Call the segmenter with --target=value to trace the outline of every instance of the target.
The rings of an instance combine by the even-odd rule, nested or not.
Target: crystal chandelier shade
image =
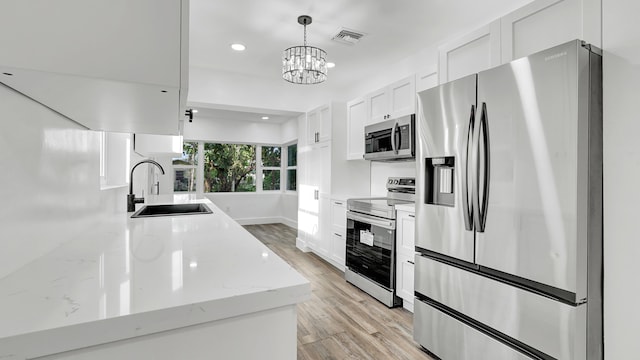
[[[286,81],[297,84],[317,84],[326,80],[327,76],[327,69],[326,52],[318,47],[307,46],[306,37],[306,25],[310,24],[312,20],[309,16],[305,15],[298,17],[298,23],[304,26],[304,45],[291,47],[284,51],[282,59],[282,76]]]

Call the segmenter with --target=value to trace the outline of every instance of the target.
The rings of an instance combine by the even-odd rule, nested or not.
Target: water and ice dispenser
[[[444,157],[426,158],[425,175],[425,183],[426,189],[425,194],[425,203],[429,204],[454,207],[455,201],[455,159],[452,155],[448,157]]]

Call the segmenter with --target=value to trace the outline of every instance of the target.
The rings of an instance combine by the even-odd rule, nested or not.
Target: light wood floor
[[[295,247],[296,230],[281,224],[243,226],[310,281],[312,290],[312,298],[297,306],[298,324],[297,338],[298,342],[298,359],[431,359],[412,338],[412,314],[401,308],[390,309],[344,280],[343,273],[314,254],[302,252]]]

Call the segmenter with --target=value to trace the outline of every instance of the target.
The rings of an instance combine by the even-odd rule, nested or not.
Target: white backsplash
[[[371,196],[373,197],[386,196],[387,191],[386,188],[386,182],[389,177],[416,177],[416,166],[415,161],[384,162],[371,161]]]
[[[99,136],[97,132],[91,131],[3,85],[0,85],[0,151],[0,166],[3,170],[0,183],[0,232],[0,278],[29,263],[38,257],[49,252],[96,222],[104,212],[126,211],[126,187],[101,191],[99,172]]]

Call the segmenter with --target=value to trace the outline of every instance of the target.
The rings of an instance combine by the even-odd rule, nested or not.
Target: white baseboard
[[[282,217],[262,217],[260,218],[248,218],[234,219],[238,224],[243,225],[255,225],[266,224],[281,223],[288,226],[293,228],[297,228],[297,221]]]
[[[303,252],[311,252],[311,248],[308,247],[305,241],[297,237],[296,238],[296,248],[297,248]]]
[[[297,229],[298,224],[296,220],[288,219],[290,218],[281,217],[280,220],[281,223],[295,229]]]

